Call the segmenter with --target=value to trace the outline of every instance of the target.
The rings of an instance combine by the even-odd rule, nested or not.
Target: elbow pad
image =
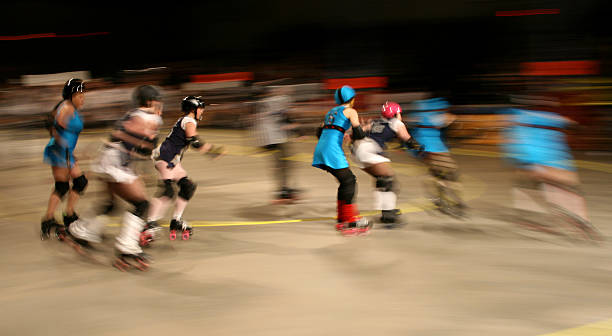
[[[352,134],[351,136],[353,140],[359,140],[365,138],[366,135],[361,126],[361,125],[354,127],[353,125],[352,130]]]
[[[197,149],[201,148],[204,144],[206,142],[199,140],[201,139],[197,136],[193,136],[186,139],[190,142],[190,144],[193,148]]]

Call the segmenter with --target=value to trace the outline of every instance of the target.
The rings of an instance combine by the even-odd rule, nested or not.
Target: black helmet
[[[149,101],[161,101],[162,97],[161,90],[155,86],[149,85],[143,85],[136,88],[133,93],[133,99],[136,104],[140,107],[147,106]]]
[[[181,104],[181,108],[184,113],[189,113],[198,109],[199,108],[204,108],[205,104],[202,97],[200,96],[187,96],[182,100]]]
[[[70,100],[73,94],[79,92],[83,92],[84,90],[84,84],[82,79],[74,78],[70,78],[65,84],[62,91],[62,98],[66,100]]]

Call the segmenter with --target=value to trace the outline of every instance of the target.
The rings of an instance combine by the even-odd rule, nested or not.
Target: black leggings
[[[325,167],[325,170],[331,174],[337,179],[340,184],[338,188],[337,199],[346,203],[347,204],[352,204],[354,197],[356,193],[356,177],[349,168],[335,169],[329,167]]]

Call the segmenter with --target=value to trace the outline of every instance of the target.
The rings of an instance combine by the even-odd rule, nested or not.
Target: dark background
[[[611,11],[607,1],[490,1],[476,0],[464,1],[442,0],[420,1],[284,1],[274,0],[252,1],[225,0],[194,2],[171,1],[160,4],[149,2],[109,1],[52,3],[40,1],[25,1],[1,5],[2,36],[44,33],[71,34],[108,31],[109,35],[68,38],[46,38],[17,41],[0,41],[2,56],[1,72],[3,81],[23,75],[90,69],[94,77],[112,76],[120,70],[162,66],[169,66],[180,77],[188,73],[215,73],[233,71],[252,71],[256,74],[274,70],[277,74],[292,71],[305,79],[335,76],[389,75],[391,88],[403,88],[444,82],[447,87],[460,88],[459,78],[492,73],[517,72],[520,61],[597,59],[601,61],[603,74],[609,73],[608,61],[611,57]],[[561,14],[514,17],[495,17],[495,11],[536,9],[558,8]]]

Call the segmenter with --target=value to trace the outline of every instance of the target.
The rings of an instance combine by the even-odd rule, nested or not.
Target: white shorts
[[[389,159],[379,154],[384,150],[373,140],[366,138],[355,142],[352,149],[352,157],[354,162],[361,168],[365,168],[380,163],[391,162]]]
[[[104,146],[96,162],[92,166],[92,171],[101,175],[102,178],[110,182],[123,183],[131,183],[138,179],[138,175],[128,165],[124,165],[127,159],[126,158],[127,153],[122,152],[120,149]]]

